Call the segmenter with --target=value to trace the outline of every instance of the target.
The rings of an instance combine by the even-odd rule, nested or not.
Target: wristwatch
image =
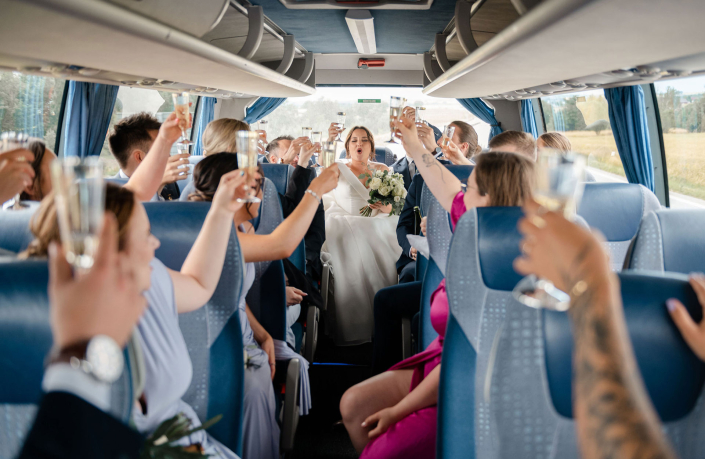
[[[124,358],[122,349],[111,337],[104,335],[97,335],[87,341],[80,342],[52,352],[47,361],[47,366],[56,363],[68,363],[75,369],[79,369],[92,376],[99,381],[108,384],[114,383],[122,374],[124,367]]]

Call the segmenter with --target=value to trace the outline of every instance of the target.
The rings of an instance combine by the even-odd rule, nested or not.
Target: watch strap
[[[84,340],[79,342],[78,342],[60,349],[53,349],[48,356],[46,360],[46,366],[57,363],[71,363],[72,359],[84,360],[86,356],[86,351],[90,340]]]

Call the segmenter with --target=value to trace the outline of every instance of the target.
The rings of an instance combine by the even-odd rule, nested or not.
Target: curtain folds
[[[609,119],[622,163],[629,182],[641,184],[654,192],[654,172],[643,90],[638,84],[634,86],[621,87],[604,90],[608,105]]]
[[[495,119],[494,109],[490,108],[486,103],[479,98],[473,98],[469,99],[457,99],[460,104],[474,115],[491,126],[490,134],[488,140],[504,131],[501,128],[500,123]]]
[[[198,118],[197,127],[192,155],[197,156],[203,156],[203,148],[202,137],[207,125],[214,119],[214,109],[217,102],[216,98],[212,97],[201,97]]]
[[[111,85],[70,81],[67,97],[66,114],[66,130],[64,156],[78,156],[82,158],[90,156],[99,156],[106,137],[118,93],[119,87]]]
[[[538,138],[538,130],[533,108],[533,104],[531,99],[522,99],[521,102],[521,110],[520,112],[523,131],[529,133],[536,139]]]
[[[283,103],[287,98],[272,98],[260,97],[246,110],[246,114],[244,121],[250,124],[257,122],[271,113]]]

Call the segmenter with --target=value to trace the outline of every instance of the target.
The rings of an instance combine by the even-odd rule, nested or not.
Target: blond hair
[[[525,132],[517,131],[505,131],[492,138],[489,142],[489,146],[491,150],[501,151],[503,147],[509,145],[513,146],[522,154],[533,160],[536,160],[536,143],[532,135]]]
[[[572,151],[572,146],[570,140],[566,136],[559,132],[548,132],[541,135],[538,140],[542,141],[546,148],[554,149],[559,151],[565,153]]]
[[[236,140],[235,131],[250,130],[249,125],[243,121],[229,118],[220,118],[209,123],[206,127],[202,136],[203,152],[205,156],[212,154],[223,152],[236,153]]]

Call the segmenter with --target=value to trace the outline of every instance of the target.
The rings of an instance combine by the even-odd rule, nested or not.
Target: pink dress
[[[383,434],[367,444],[360,457],[365,459],[378,458],[383,459],[402,458],[435,458],[437,414],[437,406],[433,405],[414,412],[391,427]],[[447,323],[449,309],[444,278],[431,296],[430,318],[433,327],[439,335],[424,351],[409,358],[391,367],[389,371],[405,369],[414,369],[410,388],[410,392],[414,390],[428,374],[440,364],[444,337]],[[464,194],[460,191],[454,198],[451,209],[451,221],[454,229],[457,222],[466,210],[463,200]]]

